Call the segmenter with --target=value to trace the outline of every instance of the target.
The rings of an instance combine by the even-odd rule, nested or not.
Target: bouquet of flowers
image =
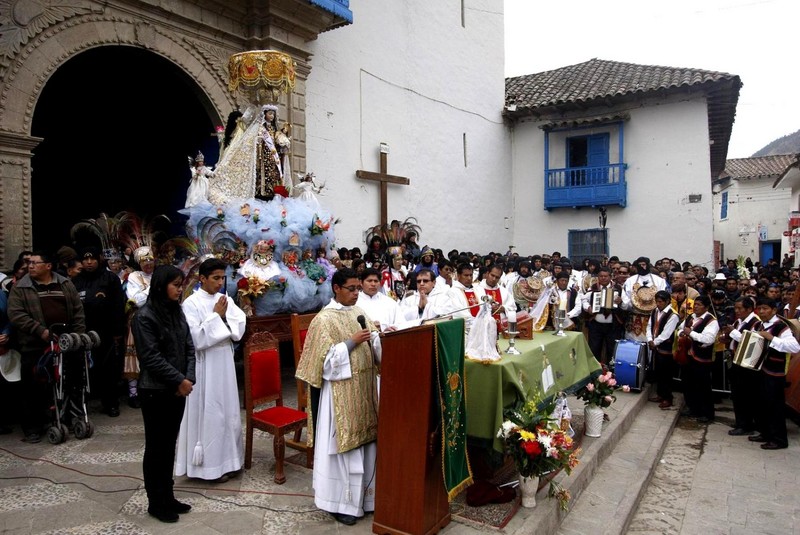
[[[621,388],[625,392],[629,392],[630,388],[626,385],[622,386],[617,384],[612,372],[603,366],[602,373],[582,388],[576,392],[577,397],[582,400],[587,405],[596,405],[602,408],[610,406],[616,399],[614,391]]]
[[[742,255],[738,255],[736,263],[736,267],[737,273],[740,279],[745,280],[750,280],[751,276],[750,270],[746,266],[746,260]]]
[[[312,236],[316,235],[320,235],[324,232],[330,229],[331,220],[326,221],[328,222],[323,221],[315,214],[314,220],[311,225],[309,230]]]
[[[520,475],[524,478],[537,477],[563,469],[568,475],[577,466],[579,449],[576,449],[572,439],[550,415],[554,412],[555,402],[542,403],[538,395],[533,399],[518,403],[516,407],[504,411],[505,420],[498,432],[497,437],[503,439],[508,453],[512,456]],[[569,492],[551,478],[548,496],[557,498],[562,509],[566,510],[570,496]]]
[[[244,277],[239,280],[237,284],[237,292],[240,297],[247,297],[251,299],[257,298],[261,296],[270,289],[273,284],[271,280],[264,280],[251,276],[249,277]]]

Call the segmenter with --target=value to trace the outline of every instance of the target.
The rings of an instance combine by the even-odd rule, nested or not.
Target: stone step
[[[555,532],[561,535],[575,535],[588,533],[621,534],[626,532],[652,476],[659,462],[679,415],[679,408],[684,404],[681,394],[675,394],[675,408],[668,410],[660,410],[656,403],[647,403],[648,392],[642,392],[639,399],[625,416],[615,432],[621,431],[619,438],[610,440],[601,446],[608,454],[593,456],[600,461],[587,484],[579,493],[574,493],[574,501],[569,513]]]

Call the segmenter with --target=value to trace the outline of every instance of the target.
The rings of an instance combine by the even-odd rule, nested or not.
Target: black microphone
[[[364,315],[359,315],[357,318],[357,320],[360,325],[362,329],[367,329],[366,322]]]

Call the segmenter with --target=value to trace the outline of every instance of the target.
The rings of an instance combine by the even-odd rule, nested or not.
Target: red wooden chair
[[[302,352],[308,328],[316,313],[306,314],[300,315],[294,312],[291,316],[291,323],[295,368],[297,368]],[[313,446],[309,446],[306,440],[301,440],[302,429],[296,431],[293,439],[288,439],[286,444],[295,449],[301,451],[305,451],[307,456],[306,466],[312,469],[314,455]],[[297,380],[297,408],[307,413],[308,395],[307,383],[303,381]]]
[[[284,435],[291,433],[300,433],[307,424],[307,415],[304,411],[283,406],[280,361],[277,340],[269,332],[260,332],[251,336],[246,343],[244,353],[245,406],[246,414],[246,431],[245,468],[250,469],[252,465],[252,454],[254,429],[258,429],[274,436],[273,447],[276,466],[274,480],[277,484],[283,484],[286,480],[284,473],[285,441]],[[262,406],[271,403],[275,404],[264,408]]]

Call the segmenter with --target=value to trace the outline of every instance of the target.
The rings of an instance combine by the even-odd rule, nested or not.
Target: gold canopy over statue
[[[237,91],[247,97],[252,104],[258,104],[268,102],[276,102],[281,93],[290,93],[295,87],[295,61],[287,54],[272,50],[253,50],[232,55],[229,60],[229,89],[232,93]]]
[[[212,204],[223,205],[232,199],[245,199],[256,198],[269,201],[277,194],[286,196],[292,184],[290,168],[291,134],[291,125],[285,122],[280,126],[278,118],[278,98],[283,93],[291,93],[295,85],[295,61],[286,53],[270,50],[253,50],[232,55],[229,60],[229,90],[246,98],[250,102],[237,121],[236,127],[222,153],[215,170],[215,179],[209,184],[208,199]]]

